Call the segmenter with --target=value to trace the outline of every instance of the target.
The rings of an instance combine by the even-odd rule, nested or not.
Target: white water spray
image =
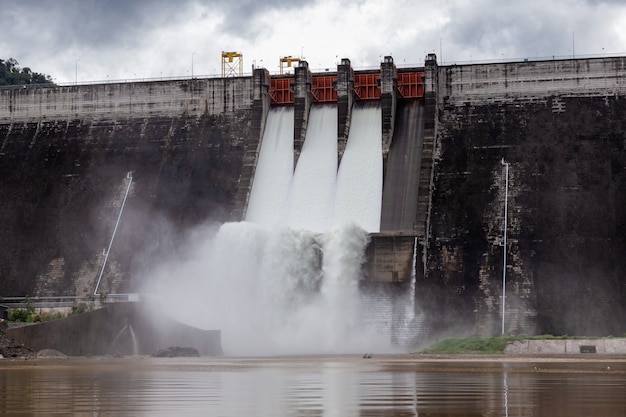
[[[161,292],[172,298],[184,300],[176,312],[177,319],[201,328],[221,330],[223,348],[226,354],[236,355],[373,352],[389,351],[390,339],[363,326],[361,299],[358,288],[369,232],[379,231],[382,188],[382,160],[380,138],[380,108],[355,109],[352,129],[339,173],[336,141],[337,111],[335,106],[314,106],[311,110],[305,142],[295,170],[293,170],[293,109],[272,109],[268,117],[245,222],[224,224],[216,231],[210,228],[196,233],[196,239],[190,243],[187,262],[159,269]]]
[[[132,350],[131,354],[135,356],[139,355],[139,350],[137,338],[133,328],[131,324],[126,324],[116,335],[111,343],[107,352],[108,354],[121,353],[117,350],[124,347],[120,345],[124,337],[126,332],[128,332],[128,337],[130,341]],[[124,341],[129,341],[125,339]]]
[[[373,345],[371,334],[361,327],[358,285],[368,233],[354,226],[346,226],[325,234],[285,228],[273,230],[247,222],[223,224],[215,234],[210,229],[198,235],[197,245],[191,244],[188,261],[159,269],[161,289],[173,302],[175,318],[181,321],[200,328],[221,330],[223,349],[229,355],[310,354],[317,353],[345,353],[383,350],[384,341],[377,341],[379,346]]]

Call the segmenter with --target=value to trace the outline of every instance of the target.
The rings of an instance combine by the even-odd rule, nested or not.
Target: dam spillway
[[[242,225],[249,240],[260,246],[252,251],[262,253],[259,259],[249,255],[239,256],[240,262],[253,263],[256,273],[243,273],[246,287],[256,288],[256,300],[241,299],[238,284],[231,293],[229,305],[250,307],[245,316],[260,317],[268,315],[279,319],[257,321],[254,326],[257,332],[247,331],[242,334],[255,334],[254,339],[243,343],[258,350],[265,339],[265,349],[286,353],[303,352],[359,352],[363,350],[389,351],[392,338],[397,342],[405,338],[393,330],[393,307],[400,300],[390,297],[377,301],[376,291],[358,290],[363,276],[365,233],[379,232],[382,188],[382,171],[381,110],[378,104],[355,105],[352,114],[350,132],[340,164],[337,143],[337,105],[316,104],[311,107],[305,138],[297,163],[294,168],[294,112],[292,108],[276,107],[269,110],[245,220],[264,227],[263,235],[259,235],[255,226]],[[228,322],[218,322],[214,325],[221,329],[226,343],[241,334],[241,329],[233,329]],[[223,306],[217,310],[230,317],[240,314]],[[271,301],[260,306],[269,288],[274,288]],[[236,279],[228,274],[220,274],[227,282]],[[299,301],[285,304],[281,300],[294,298]],[[210,291],[226,296],[223,291]],[[228,248],[233,245],[220,242]],[[409,293],[403,299],[413,298]],[[206,269],[215,270],[215,265]]]
[[[313,231],[323,231],[328,229],[332,216],[332,203],[334,199],[337,167],[336,126],[336,110],[331,106],[326,105],[319,107],[313,107],[310,111],[305,141],[294,171],[286,219],[289,226],[297,228],[307,228]]]
[[[242,220],[253,193],[257,164],[268,113],[278,107],[292,107],[294,168],[306,141],[311,107],[324,104],[337,106],[336,141],[338,159],[344,159],[355,103],[377,101],[381,108],[383,175],[380,232],[372,235],[367,251],[366,276],[375,279],[360,284],[404,291],[406,279],[415,271],[417,305],[424,314],[424,333],[432,336],[460,331],[487,335],[499,331],[503,248],[500,244],[504,207],[502,157],[511,165],[506,327],[512,333],[622,334],[626,329],[609,317],[624,317],[624,205],[625,58],[613,57],[442,66],[430,55],[422,67],[395,69],[392,60],[381,63],[381,70],[355,71],[343,60],[336,73],[310,74],[305,67],[292,76],[271,76],[262,68],[247,77],[0,89],[0,147],[2,235],[1,295],[90,296],[123,198],[128,173],[132,171],[133,184],[103,281],[103,291],[125,293],[140,287],[136,273],[165,255],[172,255],[197,224]]]
[[[286,108],[276,108],[270,111],[267,121],[268,127],[263,139],[246,216],[246,220],[274,226],[283,225],[315,231],[327,231],[334,226],[351,222],[371,233],[379,232],[382,188],[382,156],[380,107],[375,104],[354,108],[350,137],[340,166],[338,159],[336,134],[337,108],[331,105],[321,105],[312,107],[306,140],[297,166],[293,168],[293,110]]]

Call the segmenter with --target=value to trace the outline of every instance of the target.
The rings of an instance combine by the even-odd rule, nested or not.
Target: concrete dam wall
[[[260,118],[254,121],[250,78],[147,83],[16,89],[1,90],[0,153],[2,176],[2,253],[0,263],[0,292],[4,295],[66,295],[89,296],[94,290],[96,277],[104,259],[103,250],[109,243],[128,183],[132,180],[122,222],[117,232],[115,249],[111,252],[103,292],[125,292],[133,288],[128,279],[139,264],[150,261],[150,246],[158,253],[166,245],[174,245],[187,228],[209,220],[219,222],[232,219],[237,191],[248,145],[255,129],[259,129]],[[135,257],[140,249],[147,259]]]
[[[44,296],[67,295],[89,297],[94,291],[101,266],[106,262],[100,293],[123,293],[136,291],[139,285],[130,279],[136,271],[157,259],[162,251],[172,251],[192,227],[202,223],[219,223],[244,218],[266,118],[271,103],[270,78],[266,70],[257,69],[252,77],[81,86],[2,89],[1,129],[5,195],[12,197],[3,200],[6,218],[4,259],[0,263],[3,278],[0,290],[3,294]],[[383,280],[405,281],[410,274],[413,238],[393,237],[379,236],[376,257],[393,259],[381,267],[371,266],[369,276],[378,275]],[[308,116],[316,91],[311,89],[311,74],[306,66],[297,67],[300,79],[292,103],[297,109],[294,135],[296,159],[302,146]],[[340,105],[344,112],[342,123],[349,124],[352,98]],[[403,254],[397,251],[397,239],[412,243]],[[115,230],[115,244],[110,254],[106,251]],[[123,205],[124,213],[118,230],[114,227]],[[389,126],[393,116],[387,108],[385,119]],[[402,277],[390,272],[399,264]],[[389,144],[393,125],[386,131]],[[128,190],[128,201],[123,200]]]
[[[301,148],[310,107],[330,96],[337,106],[340,158],[350,129],[350,112],[355,100],[376,100],[381,103],[384,165],[381,232],[371,236],[365,275],[373,286],[387,285],[392,293],[412,291],[409,281],[415,276],[415,295],[422,337],[462,333],[499,334],[502,312],[504,193],[503,158],[510,167],[505,323],[506,333],[624,334],[626,296],[624,154],[626,114],[625,58],[611,58],[453,66],[438,66],[434,56],[428,57],[423,68],[402,71],[386,60],[379,71],[358,73],[343,59],[326,90],[304,64],[278,89],[277,78],[258,68],[251,77],[8,89],[0,89],[0,170],[1,216],[0,295],[62,295],[91,296],[106,254],[108,258],[100,293],[135,292],[134,273],[166,252],[174,252],[194,226],[244,218],[267,113],[275,105],[295,106],[294,141],[296,160]],[[127,189],[128,197],[112,251],[105,254]],[[421,74],[412,86],[407,74]]]
[[[579,335],[622,335],[626,330],[626,263],[623,256],[626,248],[625,173],[624,169],[626,137],[626,58],[607,58],[439,67],[435,83],[437,91],[437,139],[429,240],[423,282],[417,285],[418,303],[430,317],[427,321],[434,331],[499,334],[502,318],[503,242],[505,191],[505,162],[509,164],[507,269],[504,332],[509,333],[545,333]]]

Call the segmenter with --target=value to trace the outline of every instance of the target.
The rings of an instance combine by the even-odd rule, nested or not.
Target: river
[[[626,416],[626,357],[602,358],[526,358],[495,356],[457,357],[433,355],[364,357],[348,356],[301,356],[274,358],[163,358],[141,357],[110,358],[106,357],[55,359],[0,359],[0,415],[46,416],[50,415],[129,416],[415,416],[616,416]]]

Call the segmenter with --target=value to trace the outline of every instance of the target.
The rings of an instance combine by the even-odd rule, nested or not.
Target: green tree
[[[53,84],[52,78],[48,75],[34,72],[28,67],[20,68],[18,62],[13,57],[6,60],[0,59],[0,86],[5,85],[16,85],[39,84]]]

